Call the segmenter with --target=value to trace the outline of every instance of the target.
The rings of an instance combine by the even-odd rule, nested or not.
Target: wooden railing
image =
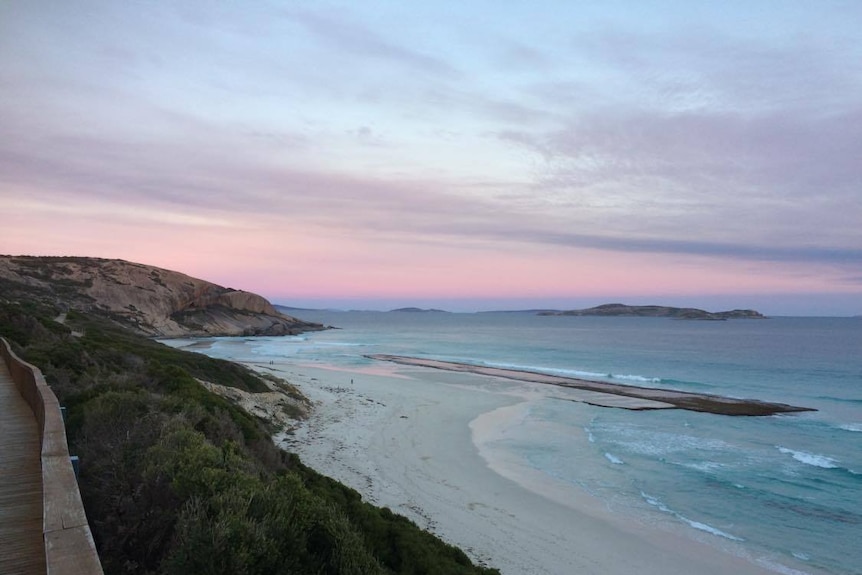
[[[45,381],[40,370],[17,357],[5,339],[0,338],[0,352],[19,391],[32,410],[38,424],[41,446],[41,463],[43,495],[43,535],[48,575],[102,575],[102,569],[84,510],[68,449],[65,428],[57,398]]]

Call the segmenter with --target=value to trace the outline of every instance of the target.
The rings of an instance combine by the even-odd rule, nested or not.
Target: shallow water
[[[548,397],[531,400],[491,447],[503,450],[549,476],[595,495],[616,513],[637,515],[641,520],[673,524],[721,545],[740,547],[754,557],[767,558],[778,572],[862,573],[862,371],[862,320],[834,318],[782,318],[717,322],[696,322],[651,318],[542,317],[526,314],[461,314],[350,312],[297,312],[299,317],[343,328],[289,338],[215,339],[207,354],[234,359],[289,359],[297,362],[363,369],[373,364],[364,354],[388,353],[547,372],[628,384],[671,388],[795,404],[819,409],[812,413],[765,417],[732,417],[676,410],[639,412],[597,407]]]

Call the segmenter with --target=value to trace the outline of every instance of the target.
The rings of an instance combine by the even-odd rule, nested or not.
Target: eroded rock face
[[[309,323],[280,313],[264,298],[256,294],[227,288],[174,271],[125,261],[94,258],[61,257],[0,256],[0,279],[3,297],[13,300],[16,293],[26,293],[30,298],[34,295],[64,308],[102,313],[146,335],[164,337],[243,335],[283,335],[324,328],[320,325]]]
[[[219,295],[217,302],[222,305],[232,308],[247,311],[253,313],[263,314],[273,316],[277,316],[281,315],[265,298],[253,293],[241,291],[231,291]]]

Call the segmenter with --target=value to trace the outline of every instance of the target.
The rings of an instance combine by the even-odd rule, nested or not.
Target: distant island
[[[542,308],[536,308],[534,309],[502,310],[477,311],[478,314],[517,314],[550,315],[561,313],[561,311],[556,309]]]
[[[411,313],[449,313],[444,310],[436,309],[424,309],[416,307],[404,307],[390,310],[390,312],[395,312],[402,313],[400,312]]]
[[[700,309],[650,305],[635,306],[618,303],[612,303],[584,309],[561,311],[541,311],[536,315],[545,316],[618,316],[641,317],[657,317],[692,320],[714,320],[721,321],[731,319],[767,319],[764,315],[754,310],[744,309],[716,312],[711,312]]]

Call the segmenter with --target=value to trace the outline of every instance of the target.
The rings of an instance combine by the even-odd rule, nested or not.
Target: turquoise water
[[[543,317],[518,313],[465,314],[349,312],[298,312],[299,317],[343,328],[291,338],[261,338],[245,342],[244,349],[260,359],[288,357],[301,362],[360,367],[372,363],[363,354],[388,353],[550,372],[637,385],[663,387],[788,403],[818,409],[811,413],[756,418],[730,417],[677,410],[636,412],[598,407],[550,398],[531,402],[528,416],[502,447],[516,454],[533,467],[603,499],[611,510],[695,530],[699,536],[747,550],[754,557],[766,557],[778,572],[862,573],[862,318],[781,318],[716,322],[678,321],[654,318]],[[231,358],[231,344],[224,340],[209,352]]]

